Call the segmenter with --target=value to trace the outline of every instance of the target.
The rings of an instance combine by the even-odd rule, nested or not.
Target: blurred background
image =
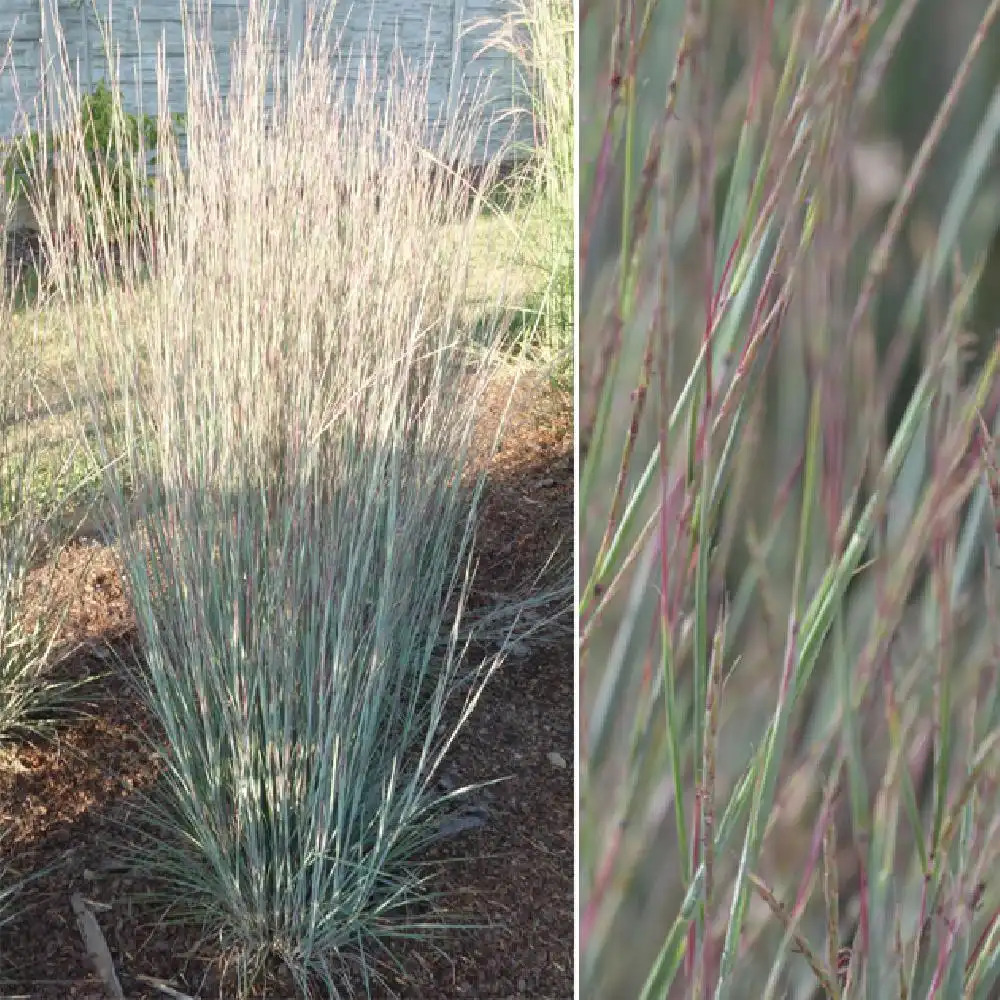
[[[775,714],[789,622],[819,592],[891,457],[890,442],[912,416],[913,434],[860,558],[795,705],[754,870],[789,908],[801,900],[800,929],[831,962],[829,900],[818,888],[826,820],[839,886],[837,936],[849,945],[862,919],[869,950],[883,933],[887,959],[856,958],[847,993],[886,996],[879,990],[900,968],[914,997],[943,988],[920,927],[932,911],[925,880],[950,899],[994,853],[995,778],[976,790],[977,811],[948,878],[927,859],[975,761],[996,733],[997,633],[990,567],[995,554],[996,380],[990,368],[1000,325],[1000,192],[996,137],[1000,127],[1000,33],[987,0],[927,0],[856,4],[735,0],[702,5],[678,0],[580,0],[580,284],[581,584],[582,664],[581,786],[582,978],[584,997],[695,996],[691,967],[663,988],[651,972],[663,958],[691,880],[678,840],[677,807],[682,802],[690,837],[710,720],[693,673],[699,643],[720,662],[713,766],[717,824]],[[707,989],[720,976],[732,997],[825,995],[761,893],[751,893],[731,980],[719,969],[746,818],[716,859],[714,916],[686,911]],[[694,375],[706,325],[707,269],[722,310],[712,363],[718,398],[743,361],[768,305],[780,307],[763,340],[738,427],[719,415],[722,432],[712,458],[728,464],[704,575],[661,556],[668,535],[691,539],[700,529],[684,499],[697,500],[697,412],[704,373]],[[996,887],[986,879],[954,968],[988,967]],[[942,458],[956,443],[974,396],[982,464],[959,486],[945,477]],[[866,891],[871,831],[882,842],[885,894]],[[673,683],[662,666],[664,586],[677,588],[669,625]],[[970,973],[957,995],[992,997],[989,976]],[[668,453],[660,446],[667,414],[679,416]],[[940,109],[972,45],[979,45],[945,109]],[[811,442],[820,442],[814,481],[804,482]],[[929,521],[934,505],[950,507],[946,524]],[[670,550],[696,564],[698,546]],[[881,242],[889,254],[871,273]],[[941,676],[954,685],[943,703]],[[811,527],[801,528],[809,496]]]

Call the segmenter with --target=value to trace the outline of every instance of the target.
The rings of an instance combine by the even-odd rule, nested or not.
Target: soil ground
[[[116,869],[113,860],[129,830],[129,797],[153,784],[158,764],[141,734],[152,726],[124,680],[114,671],[115,655],[134,656],[134,624],[116,550],[92,540],[76,540],[48,568],[68,614],[60,636],[67,654],[58,668],[61,676],[94,679],[87,715],[63,720],[51,741],[7,748],[0,759],[0,822],[10,831],[3,848],[20,873],[37,873],[19,898],[14,922],[0,931],[0,994],[42,1000],[102,1000],[108,995],[92,968],[69,900],[78,892],[94,911],[126,996],[131,1000],[171,997],[235,997],[234,985],[225,977],[225,958],[196,932],[170,924],[161,910],[139,898],[148,886]],[[570,627],[531,643],[499,671],[453,753],[451,770],[462,783],[508,778],[485,791],[490,805],[486,824],[442,843],[436,851],[438,889],[445,892],[450,921],[472,929],[448,931],[428,943],[410,943],[393,951],[400,968],[388,967],[374,995],[414,998],[570,998],[573,994],[573,763],[574,687]],[[480,540],[479,598],[522,590],[536,577],[557,544],[565,559],[572,554],[573,518],[572,410],[536,383],[526,382],[518,389],[511,422],[490,467]],[[278,1000],[295,995],[276,975],[259,995]]]

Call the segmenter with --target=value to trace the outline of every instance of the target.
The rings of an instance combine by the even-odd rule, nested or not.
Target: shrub
[[[8,143],[3,160],[3,180],[10,196],[26,199],[36,212],[57,210],[60,185],[69,184],[73,189],[72,196],[83,210],[76,239],[78,253],[94,253],[104,248],[115,257],[149,227],[144,221],[152,209],[151,196],[163,124],[154,116],[128,114],[121,105],[120,92],[101,79],[92,92],[80,98],[67,94],[64,112],[69,120],[57,129],[31,129]],[[183,115],[173,115],[167,123],[171,130],[182,127]]]

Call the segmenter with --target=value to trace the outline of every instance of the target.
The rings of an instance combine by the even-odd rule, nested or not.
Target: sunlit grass
[[[83,402],[74,409],[90,432],[93,464],[103,472],[104,497],[122,552],[146,661],[134,679],[162,734],[163,781],[145,805],[143,868],[166,884],[171,917],[202,925],[234,960],[241,985],[278,961],[302,989],[337,995],[353,972],[372,982],[389,943],[430,934],[443,919],[420,863],[459,791],[443,795],[434,777],[505,649],[517,616],[491,638],[488,655],[470,656],[462,609],[471,582],[482,469],[472,463],[472,445],[483,397],[505,365],[500,321],[479,322],[477,298],[503,317],[510,269],[488,256],[481,195],[469,209],[467,183],[439,164],[468,164],[479,137],[475,112],[437,139],[428,139],[424,72],[370,63],[351,98],[331,78],[334,55],[319,41],[277,99],[272,129],[263,130],[260,97],[273,63],[264,7],[254,5],[225,112],[199,61],[189,77],[187,169],[168,153],[162,164],[155,221],[136,205],[141,237],[159,248],[151,280],[126,267],[122,289],[109,293],[87,260],[74,259],[60,236],[92,202],[63,187],[41,232],[52,267],[42,309],[69,334]],[[89,184],[90,168],[68,156],[68,176]],[[56,337],[52,362],[68,347]]]
[[[573,105],[575,14],[570,0],[518,0],[500,22],[491,24],[490,44],[512,56],[518,82],[516,106],[511,113],[520,127],[526,114],[530,119],[532,141],[519,151],[523,166],[503,182],[492,203],[493,212],[506,230],[501,239],[519,259],[524,270],[533,276],[530,292],[514,318],[515,339],[521,353],[543,363],[550,377],[564,389],[571,386],[574,355],[574,144],[575,126]]]

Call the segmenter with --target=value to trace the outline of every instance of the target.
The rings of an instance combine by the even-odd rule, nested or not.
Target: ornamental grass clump
[[[54,618],[45,607],[45,587],[36,596],[33,608],[29,608],[25,593],[28,574],[38,560],[52,520],[52,509],[47,509],[37,490],[38,457],[21,423],[39,415],[31,413],[28,380],[32,377],[19,348],[10,343],[10,330],[0,334],[8,342],[0,345],[0,473],[0,742],[48,728],[52,713],[67,694],[67,685],[51,680],[51,656],[55,635]]]
[[[52,555],[53,524],[59,522],[64,469],[43,468],[32,425],[47,414],[36,382],[36,347],[16,319],[17,277],[8,271],[6,250],[13,205],[9,195],[0,190],[0,251],[4,260],[0,275],[0,769],[17,763],[15,754],[25,741],[51,736],[56,719],[71,708],[81,683],[54,676],[56,641],[61,621],[39,563],[43,554]],[[9,816],[0,827],[0,929],[13,918],[25,885],[39,874],[15,873],[8,840],[12,830]],[[36,569],[34,586],[29,593],[29,572]],[[0,61],[0,77],[5,67]]]
[[[422,936],[439,921],[419,864],[451,804],[436,782],[439,766],[499,657],[466,659],[460,612],[469,583],[480,478],[469,462],[478,406],[495,370],[496,347],[473,338],[460,319],[477,205],[459,168],[471,160],[482,122],[472,101],[462,121],[431,133],[427,70],[407,66],[398,52],[379,65],[370,53],[332,50],[328,26],[315,24],[294,69],[278,64],[265,6],[254,4],[233,58],[228,97],[219,96],[212,54],[191,20],[184,144],[161,150],[147,241],[156,251],[150,275],[138,267],[112,290],[71,268],[54,267],[58,295],[88,302],[80,351],[94,359],[93,424],[117,413],[113,440],[126,440],[124,461],[138,485],[133,499],[120,490],[110,444],[102,462],[142,642],[139,690],[161,730],[162,780],[148,802],[144,865],[165,883],[172,918],[196,921],[232,956],[243,984],[276,959],[303,989],[335,996],[354,967],[369,983],[382,946],[393,937]],[[56,217],[71,224],[81,208],[67,184]]]
[[[1000,689],[998,683],[1000,348],[996,326],[978,323],[997,287],[983,267],[998,220],[990,176],[1000,119],[996,97],[967,140],[945,149],[941,139],[996,34],[1000,3],[984,4],[981,23],[969,26],[947,90],[928,110],[926,132],[898,169],[865,134],[914,4],[816,2],[710,5],[662,1],[645,6],[584,4],[581,41],[581,101],[591,125],[581,133],[580,339],[581,995],[590,998],[991,998],[1000,982]],[[929,198],[928,164],[948,152],[952,188]]]
[[[41,571],[30,603],[26,589],[29,573],[52,546],[53,525],[59,521],[61,486],[64,469],[43,468],[33,424],[45,418],[47,410],[35,376],[35,344],[15,316],[16,289],[6,269],[0,274],[0,744],[26,736],[35,736],[48,730],[55,714],[66,707],[72,683],[52,678],[53,650],[59,622]],[[0,193],[0,241],[5,245],[12,208],[10,199]]]

